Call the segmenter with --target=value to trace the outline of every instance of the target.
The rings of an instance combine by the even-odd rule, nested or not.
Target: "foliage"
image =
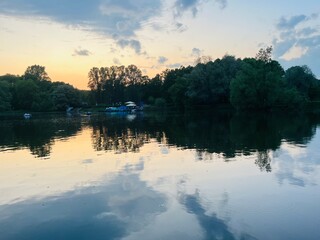
[[[10,91],[10,87],[9,83],[8,83],[4,81],[0,81],[0,111],[6,111],[11,109],[11,104],[12,96]]]
[[[52,98],[56,109],[59,110],[65,110],[68,106],[79,107],[80,105],[80,99],[78,90],[76,89],[72,86],[68,84],[64,84],[59,86],[53,91],[52,96]]]
[[[137,101],[141,100],[142,94],[141,90],[143,85],[148,81],[148,78],[142,74],[142,72],[139,68],[134,65],[130,65],[126,67],[124,66],[120,66],[102,67],[100,68],[94,67],[90,70],[88,75],[89,79],[88,86],[95,95],[96,103],[101,103],[105,102],[109,104],[131,100]]]
[[[262,47],[256,55],[256,60],[258,60],[262,61],[266,63],[268,63],[272,61],[272,50],[273,50],[272,46],[268,46],[270,47],[266,47],[264,50]]]
[[[14,88],[14,101],[13,103],[14,109],[22,109],[29,110],[33,109],[33,103],[37,101],[39,92],[40,90],[33,80],[29,79],[30,80],[21,80],[17,82]]]
[[[289,68],[285,73],[285,78],[286,82],[289,86],[294,88],[303,96],[308,100],[316,98],[315,93],[319,85],[317,80],[311,70],[306,66],[296,66]]]
[[[159,108],[165,108],[166,104],[166,100],[163,98],[158,98],[156,99],[155,100],[155,104],[154,105]]]
[[[38,111],[66,110],[63,106],[66,106],[65,102],[70,106],[77,107],[82,103],[81,98],[83,94],[80,97],[80,91],[67,84],[60,82],[51,82],[50,79],[45,71],[45,67],[34,65],[27,68],[23,77],[7,74],[0,77],[0,111],[15,110]],[[84,101],[88,101],[88,98],[83,97]],[[64,96],[65,101],[63,101],[63,96]]]
[[[282,77],[284,72],[281,66],[276,61],[266,62],[260,60],[252,59],[245,59],[242,64],[241,70],[237,75],[235,79],[231,82],[230,89],[231,92],[230,97],[230,103],[237,108],[260,108],[264,109],[273,107],[278,105],[281,98],[281,91],[283,87]]]
[[[193,69],[193,67],[189,66],[187,67],[182,67],[175,69],[168,70],[170,69],[168,69],[164,71],[160,74],[160,77],[162,81],[162,84],[160,89],[162,98],[165,98],[168,103],[172,103],[172,95],[170,95],[169,89],[176,83],[178,79],[185,76],[186,75],[190,74]]]
[[[45,81],[43,80],[49,81],[51,80],[46,71],[44,66],[36,65],[32,65],[27,68],[24,74],[23,78],[27,80],[28,79],[30,79],[38,81]]]
[[[278,62],[271,59],[272,47],[268,47],[265,49],[260,49],[260,50],[255,59],[244,59],[242,62],[241,71],[236,75],[235,79],[231,82],[230,89],[231,92],[230,101],[235,108],[249,108],[262,109],[278,107],[293,108],[298,108],[302,106],[308,101],[317,99],[320,95],[320,89],[319,82],[308,67],[304,66],[297,66],[289,68],[285,73]]]
[[[18,80],[21,80],[21,77],[19,76],[14,75],[10,74],[5,74],[7,75],[0,76],[0,82],[4,81],[8,83],[11,86],[15,84]]]
[[[213,62],[209,62],[206,64],[198,64],[187,77],[189,79],[189,83],[188,90],[186,94],[192,101],[197,104],[208,104],[224,103],[229,101],[229,88],[231,80],[233,79],[239,70],[240,66],[240,60],[236,60],[235,57],[226,55],[222,59],[218,59]]]
[[[154,103],[154,99],[156,98],[160,98],[162,95],[160,90],[163,82],[160,74],[158,74],[153,78],[151,79],[143,85],[142,90],[143,88],[142,95],[143,93],[142,98],[143,100],[148,102],[152,104]]]
[[[226,55],[221,59],[217,59],[213,61],[208,57],[199,58],[196,66],[181,67],[174,69],[168,69],[150,79],[142,75],[141,71],[134,65],[126,66],[115,66],[99,68],[92,68],[89,73],[89,81],[88,85],[96,97],[98,103],[114,104],[129,100],[138,101],[145,101],[155,104],[155,99],[164,99],[168,105],[173,105],[179,108],[183,108],[187,106],[225,104],[231,103],[235,108],[264,109],[279,107],[291,108],[303,106],[306,101],[320,99],[320,86],[310,70],[306,67],[299,67],[296,69],[289,69],[285,72],[279,63],[272,59],[272,46],[260,49],[255,58],[237,59],[233,56]]]
[[[89,79],[88,86],[91,90],[91,91],[95,93],[96,102],[99,103],[101,102],[102,83],[103,80],[102,79],[99,68],[95,67],[94,67],[89,71],[88,76]]]
[[[163,107],[167,105],[174,106],[181,109],[201,105],[231,104],[237,109],[268,109],[277,107],[286,108],[298,108],[311,101],[320,101],[320,84],[310,69],[306,66],[294,66],[285,71],[278,62],[272,59],[272,47],[261,48],[255,58],[237,59],[233,56],[226,55],[221,59],[212,60],[208,57],[201,57],[195,66],[180,67],[175,69],[168,69],[150,79],[135,65],[124,66],[94,67],[88,73],[88,86],[91,91],[81,91],[68,84],[61,82],[51,82],[44,66],[37,65],[29,66],[22,77],[8,74],[0,76],[0,111],[12,110],[27,110],[40,111],[65,110],[67,106],[76,107],[98,105],[119,105],[127,101],[134,101],[139,104],[144,102]]]
[[[183,108],[186,104],[187,99],[186,98],[186,93],[188,86],[188,79],[185,77],[181,77],[176,80],[176,81],[169,89],[168,91],[171,96],[171,98],[176,107],[181,108]]]
[[[56,106],[55,108],[54,103],[50,95],[49,95],[45,92],[40,92],[37,96],[36,100],[34,102],[33,100],[32,109],[34,111],[43,111],[41,112],[47,111],[51,111],[56,110]],[[28,110],[27,108],[26,110]]]

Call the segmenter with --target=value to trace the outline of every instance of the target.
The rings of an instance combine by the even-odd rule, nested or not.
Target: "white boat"
[[[29,113],[24,113],[24,115],[23,115],[25,119],[30,119],[32,115]]]

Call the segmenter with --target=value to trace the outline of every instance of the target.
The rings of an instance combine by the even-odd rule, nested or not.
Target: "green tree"
[[[168,69],[164,71],[160,74],[160,78],[162,82],[161,89],[160,88],[161,94],[161,96],[166,99],[167,102],[172,102],[172,97],[169,92],[170,87],[174,84],[178,78],[182,77],[187,74],[190,74],[193,68],[193,67],[190,66],[186,67],[182,67],[175,69]]]
[[[125,85],[124,92],[124,97],[125,101],[132,100],[138,102],[142,101],[143,93],[143,85],[147,83],[149,81],[148,77],[143,75],[142,72],[137,66],[133,65],[129,65],[129,66],[125,68],[124,81],[124,87]]]
[[[21,80],[21,77],[16,75],[9,74],[5,74],[7,75],[0,76],[0,81],[4,81],[8,83],[10,86],[14,86],[15,85],[17,81]]]
[[[304,97],[308,100],[312,100],[317,97],[315,93],[317,92],[317,89],[319,85],[317,80],[312,72],[309,67],[305,66],[296,66],[289,68],[285,73],[285,79],[287,83],[289,86],[294,88]]]
[[[88,76],[89,80],[88,84],[88,86],[91,90],[91,91],[95,93],[96,103],[98,103],[98,104],[102,102],[102,91],[103,81],[101,78],[100,72],[99,68],[95,67],[94,67],[89,71]]]
[[[35,111],[47,112],[50,111],[55,110],[54,103],[52,98],[50,94],[47,92],[40,91],[38,95],[37,93],[36,99],[37,100],[33,102],[32,106],[32,110]]]
[[[13,100],[13,105],[15,109],[32,110],[32,107],[34,103],[38,100],[39,90],[40,90],[33,80],[29,79],[30,80],[21,80],[17,82],[14,88]]]
[[[92,68],[88,74],[89,78],[88,86],[90,87],[91,91],[95,93],[98,104],[104,102],[110,104],[122,102],[128,100],[141,101],[143,94],[142,90],[144,85],[149,81],[148,77],[143,75],[141,70],[137,66],[133,65],[126,66],[116,66],[96,68]]]
[[[186,94],[188,87],[188,79],[185,77],[179,77],[173,85],[168,90],[171,96],[171,98],[175,106],[179,108],[182,108],[186,106],[188,99],[186,98]]]
[[[222,59],[218,59],[213,62],[209,62],[205,64],[198,64],[187,77],[189,79],[189,83],[188,90],[186,94],[194,103],[201,104],[206,104],[225,103],[229,101],[230,88],[230,84],[231,80],[235,77],[240,68],[240,60],[235,59],[235,57],[226,55]]]
[[[142,97],[144,101],[147,101],[152,104],[154,103],[154,99],[162,97],[161,96],[161,92],[160,90],[163,82],[161,79],[160,73],[159,75],[158,73],[155,77],[146,82],[145,83],[142,91],[143,97]],[[150,101],[152,102],[149,102]]]
[[[12,97],[10,89],[10,84],[4,81],[0,81],[0,111],[6,111],[11,109],[11,103]]]
[[[68,107],[70,106],[75,107],[79,107],[81,103],[80,100],[80,95],[79,90],[76,89],[72,86],[68,84],[64,84],[59,86],[53,91],[52,96],[55,107],[58,110],[64,110]]]
[[[230,103],[237,108],[248,108],[263,109],[270,108],[276,106],[280,104],[281,92],[284,87],[282,76],[284,75],[284,71],[278,62],[274,61],[266,62],[261,60],[251,59],[244,59],[240,71],[237,75],[235,79],[231,82],[230,89]]]
[[[203,104],[211,102],[212,98],[211,99],[212,96],[210,88],[210,71],[211,73],[213,62],[208,62],[210,63],[204,64],[200,63],[192,70],[190,74],[187,75],[187,79],[189,79],[190,84],[189,84],[187,93],[186,94],[192,101],[193,103],[198,104]]]
[[[273,50],[272,46],[269,46],[264,49],[265,48],[261,48],[258,53],[257,53],[255,58],[257,59],[255,60],[259,60],[262,61],[266,63],[268,63],[272,61],[272,50]]]
[[[46,71],[44,66],[36,65],[31,65],[33,66],[29,66],[26,70],[23,77],[25,80],[30,79],[37,81],[49,81],[51,80]]]

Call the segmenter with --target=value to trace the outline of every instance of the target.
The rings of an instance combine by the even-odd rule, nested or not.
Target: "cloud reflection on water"
[[[124,169],[124,171],[115,176],[111,181],[102,181],[100,185],[77,189],[64,193],[60,196],[44,198],[40,200],[36,199],[31,199],[13,204],[0,206],[1,211],[0,220],[0,225],[6,228],[0,227],[0,232],[1,238],[8,240],[15,239],[75,239],[79,240],[84,239],[119,239],[131,233],[139,230],[152,222],[157,215],[166,210],[166,196],[153,190],[145,184],[147,183],[140,180],[139,174],[135,173],[137,170]],[[141,165],[136,168],[141,170]]]

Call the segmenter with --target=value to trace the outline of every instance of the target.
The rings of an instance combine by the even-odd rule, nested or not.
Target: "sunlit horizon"
[[[33,0],[29,1],[5,0],[0,3],[0,52],[1,60],[0,75],[10,74],[22,75],[28,66],[35,65],[45,66],[48,74],[53,81],[67,82],[80,89],[87,89],[88,73],[92,67],[108,67],[114,65],[135,65],[150,78],[167,69],[193,65],[197,57],[209,56],[214,60],[228,54],[238,58],[253,57],[261,47],[274,46],[273,57],[286,69],[296,65],[307,65],[319,79],[320,32],[318,25],[320,11],[318,1],[312,0],[306,2],[285,0],[280,3],[274,0],[266,2],[219,0],[204,1],[198,0],[158,0],[150,2],[145,0],[133,1],[127,0],[123,1],[101,0],[60,3],[49,1],[43,3]]]

